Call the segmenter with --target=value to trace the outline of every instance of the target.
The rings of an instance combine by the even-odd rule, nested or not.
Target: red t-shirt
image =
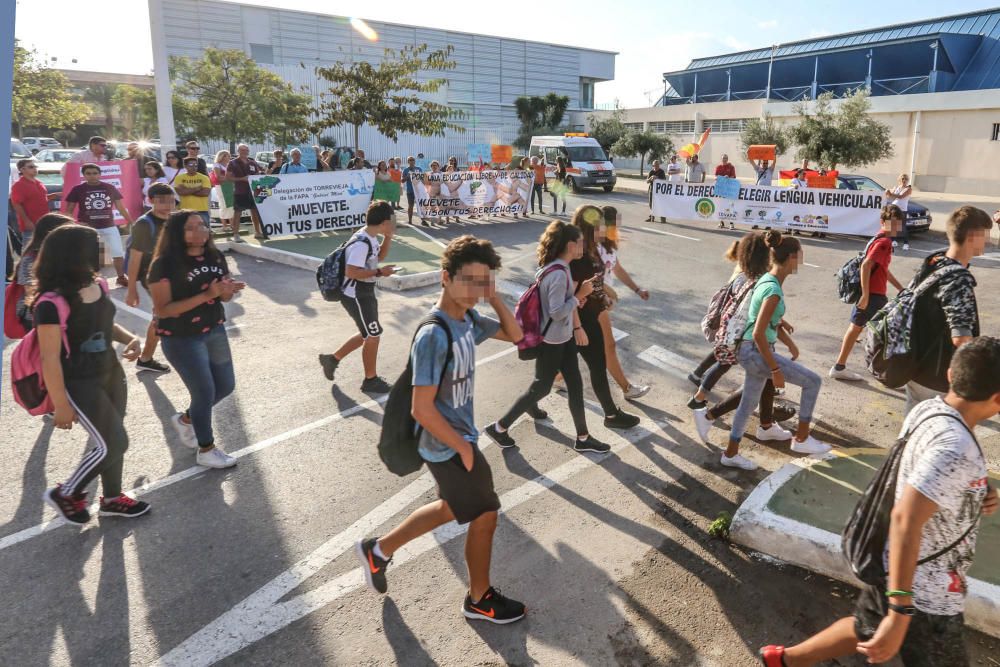
[[[735,172],[735,168],[732,163],[720,164],[715,168],[715,176],[724,176],[732,178],[736,178]]]
[[[872,260],[874,264],[869,281],[870,293],[886,296],[887,292],[888,270],[892,257],[892,238],[879,234],[868,250],[866,257]]]
[[[44,184],[37,179],[31,180],[21,177],[12,185],[10,192],[10,198],[12,202],[21,206],[28,217],[36,222],[41,217],[49,212],[49,207],[47,197],[47,190]],[[27,221],[19,215],[18,221],[21,232],[25,232]]]

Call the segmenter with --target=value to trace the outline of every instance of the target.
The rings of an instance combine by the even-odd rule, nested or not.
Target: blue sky
[[[626,107],[646,106],[662,92],[662,72],[685,68],[691,59],[839,33],[989,8],[990,2],[912,0],[908,2],[878,2],[855,0],[832,2],[750,2],[691,0],[574,0],[570,2],[499,2],[497,11],[481,11],[489,2],[474,0],[465,9],[461,0],[448,3],[384,0],[365,4],[364,18],[618,51],[615,81],[596,86],[596,103],[609,103],[617,99]],[[16,36],[48,57],[57,57],[54,65],[67,68],[147,74],[152,67],[146,0],[17,0]],[[248,4],[313,11],[320,5],[325,13],[348,16],[360,3],[337,0],[251,0]],[[116,48],[102,48],[96,44],[102,38],[109,37]],[[102,27],[93,27],[98,16]]]

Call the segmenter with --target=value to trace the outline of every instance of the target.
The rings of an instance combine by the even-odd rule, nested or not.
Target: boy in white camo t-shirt
[[[883,586],[865,586],[857,600],[853,617],[843,618],[816,635],[795,646],[768,645],[759,650],[764,667],[805,667],[853,653],[863,654],[872,665],[887,662],[898,653],[906,667],[961,667],[968,664],[964,635],[964,604],[967,591],[966,575],[973,562],[980,517],[994,514],[998,508],[997,492],[988,483],[986,461],[972,431],[977,424],[1000,413],[1000,338],[980,337],[958,348],[947,371],[950,387],[947,395],[920,402],[908,415],[901,436],[908,436],[900,463],[885,560],[888,579]]]

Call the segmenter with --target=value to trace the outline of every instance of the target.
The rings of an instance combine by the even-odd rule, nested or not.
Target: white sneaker
[[[758,467],[756,463],[738,454],[732,457],[728,457],[723,453],[720,461],[723,466],[737,468],[750,471],[754,470]]]
[[[830,368],[828,375],[830,378],[853,382],[863,381],[864,377],[859,374],[849,370],[846,368],[839,370],[834,366]]]
[[[903,246],[903,250],[906,251],[910,250],[910,247],[908,243],[904,243]]]
[[[193,425],[182,421],[182,413],[177,413],[171,417],[171,422],[179,436],[181,441],[185,446],[193,449],[198,447],[197,438],[194,431]]]
[[[650,390],[650,386],[646,385],[632,385],[630,384],[628,388],[624,393],[624,398],[627,400],[635,400],[647,394]]]
[[[898,242],[894,240],[893,242],[892,240],[892,246],[893,248],[897,248],[898,246]]]
[[[237,462],[235,458],[227,454],[216,446],[212,449],[206,452],[199,451],[196,456],[196,463],[205,467],[221,469],[235,466]]]
[[[709,442],[708,435],[713,426],[713,422],[707,417],[707,408],[693,410],[693,416],[696,429],[701,440],[708,445]]]
[[[757,439],[761,441],[783,441],[792,439],[792,433],[778,425],[777,422],[766,428],[758,426],[756,434]]]
[[[792,440],[791,448],[793,452],[805,454],[821,454],[829,452],[833,446],[818,440],[810,434],[805,440],[800,442],[796,439]]]

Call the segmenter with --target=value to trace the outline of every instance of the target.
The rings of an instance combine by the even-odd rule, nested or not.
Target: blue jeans
[[[187,412],[193,426],[200,447],[207,447],[215,443],[212,425],[212,410],[213,406],[233,392],[235,385],[234,371],[228,339],[224,326],[220,324],[205,334],[193,336],[164,336],[160,339],[164,355],[180,376],[190,394],[190,404]]]
[[[758,401],[765,384],[771,377],[770,368],[752,341],[743,341],[740,346],[737,357],[745,372],[743,395],[733,418],[730,441],[739,441],[744,435],[748,421]],[[799,422],[811,422],[822,381],[819,375],[796,362],[774,353],[774,344],[771,348],[773,356],[784,377],[786,384],[799,386],[802,390],[799,412]]]

